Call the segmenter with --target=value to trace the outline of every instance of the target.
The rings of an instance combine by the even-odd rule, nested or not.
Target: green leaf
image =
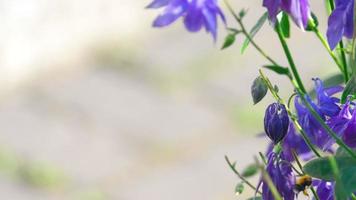
[[[227,35],[225,39],[224,43],[221,49],[222,49],[222,50],[227,48],[231,46],[235,41],[236,34],[234,33]]]
[[[336,180],[334,178],[333,169],[330,163],[330,157],[324,157],[322,158],[317,158],[310,161],[303,166],[303,170],[308,174],[313,177],[321,179],[328,181],[332,181]],[[339,166],[339,170],[342,171],[346,168],[351,166],[355,166],[356,164],[356,160],[351,158],[347,156],[343,156],[341,157],[335,157],[336,163],[337,161],[337,166]]]
[[[289,19],[288,15],[284,12],[283,11],[282,16],[280,23],[281,29],[283,34],[285,38],[289,38],[290,36],[290,26]]]
[[[257,196],[255,197],[251,197],[246,200],[263,200],[261,196]]]
[[[350,156],[350,155],[344,148],[340,147],[339,147],[336,152],[335,155],[335,157],[346,157]],[[355,153],[356,153],[356,150],[351,150]]]
[[[336,74],[335,74],[324,79],[323,82],[325,87],[328,87],[340,85],[344,82],[344,78],[342,74],[340,73]]]
[[[303,166],[303,170],[308,174],[313,177],[321,179],[328,181],[335,181],[334,177],[333,168],[331,164],[330,163],[330,158],[332,157],[324,157],[320,158],[317,158],[310,161]],[[335,157],[335,159],[339,168],[341,175],[343,171],[351,166],[356,166],[356,160],[348,156],[342,156],[340,157]]]
[[[276,65],[267,65],[263,66],[263,67],[273,71],[277,73],[278,74],[284,75],[288,75],[289,77],[290,73],[290,72],[288,68],[286,67],[284,67]]]
[[[266,11],[259,19],[255,25],[254,26],[249,33],[249,34],[251,38],[252,39],[262,27],[268,18],[268,14]],[[250,42],[251,41],[247,38],[246,38],[241,48],[241,53],[243,54],[246,49],[248,46]]]
[[[348,167],[340,171],[340,180],[342,183],[343,188],[347,194],[350,194],[356,191],[356,166],[348,166]]]
[[[340,183],[336,182],[334,188],[334,192],[335,200],[346,200],[348,196],[347,192],[345,190]]]
[[[245,168],[242,172],[241,174],[242,176],[247,178],[248,177],[254,176],[258,171],[259,169],[257,165],[255,164],[251,164]]]
[[[242,193],[244,190],[244,184],[242,183],[238,183],[235,188],[235,195],[237,196],[241,194],[242,194]]]
[[[348,97],[351,96],[351,100],[355,99],[356,97],[356,75],[353,75],[346,85],[346,86],[342,94],[341,99],[341,103],[343,103],[344,104],[347,100]]]
[[[254,104],[256,104],[262,100],[265,96],[267,93],[268,89],[266,84],[261,76],[258,76],[254,81],[251,87],[251,92]]]

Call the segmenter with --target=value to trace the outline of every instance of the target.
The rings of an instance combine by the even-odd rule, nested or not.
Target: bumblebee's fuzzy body
[[[306,191],[307,188],[312,185],[312,178],[310,176],[306,175],[300,177],[296,180],[295,189],[295,190],[297,193],[302,192],[307,196],[308,196],[308,193]]]

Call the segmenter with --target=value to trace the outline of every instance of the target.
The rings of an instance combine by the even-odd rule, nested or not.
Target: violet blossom
[[[277,19],[277,15],[282,11],[283,11],[289,14],[298,27],[302,29],[306,29],[311,18],[311,12],[310,7],[309,0],[264,0],[263,2],[263,6],[267,8],[269,15],[269,17],[272,23],[275,23]]]
[[[275,185],[277,190],[284,200],[294,200],[295,196],[294,188],[295,182],[295,176],[292,170],[291,163],[284,159],[283,152],[279,155],[273,152],[271,152],[271,153],[268,157],[268,162],[266,168],[266,170],[272,180],[273,184]],[[265,200],[274,200],[272,193],[266,181],[262,180],[262,199]]]
[[[146,7],[148,8],[164,8],[162,13],[154,20],[153,25],[155,27],[163,27],[167,26],[171,24],[181,17],[184,19],[184,23],[187,30],[191,32],[196,32],[200,30],[204,27],[208,33],[212,35],[215,41],[217,34],[217,19],[220,17],[225,24],[225,19],[224,15],[218,5],[218,0],[155,0]]]

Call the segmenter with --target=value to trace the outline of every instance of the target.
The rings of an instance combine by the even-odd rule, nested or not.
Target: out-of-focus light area
[[[0,3],[0,199],[23,200],[71,199],[78,200],[164,200],[199,199],[212,200],[244,198],[252,196],[251,190],[235,198],[234,187],[239,181],[224,162],[224,155],[229,155],[232,160],[237,160],[236,168],[241,169],[253,162],[253,156],[265,151],[267,140],[257,135],[263,131],[263,112],[266,105],[273,100],[269,97],[261,104],[253,106],[249,91],[251,83],[258,74],[257,69],[267,63],[250,46],[244,55],[240,56],[240,48],[243,38],[239,38],[235,46],[223,51],[219,50],[226,32],[220,22],[219,40],[214,43],[211,37],[203,32],[192,34],[185,31],[180,20],[168,29],[152,29],[151,24],[158,11],[143,9],[150,1],[116,0],[5,0]],[[331,63],[326,53],[319,51],[311,55],[312,47],[323,48],[312,35],[293,29],[296,38],[304,37],[303,42],[298,38],[290,41],[307,82],[321,72],[321,68]],[[250,28],[264,11],[259,1],[240,1],[231,1],[237,9],[250,8],[246,18],[246,25]],[[283,53],[276,48],[277,39],[267,24],[263,29],[263,36],[257,37],[257,41],[275,57],[283,60]],[[288,98],[290,88],[286,79],[270,74],[272,80],[281,84],[281,94]],[[313,4],[321,11],[323,7],[321,2]],[[228,16],[229,25],[235,26],[233,20]],[[322,74],[330,73],[323,69]]]

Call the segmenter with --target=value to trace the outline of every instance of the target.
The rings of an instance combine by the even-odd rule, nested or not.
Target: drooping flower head
[[[153,27],[164,27],[169,25],[176,21],[180,17],[184,18],[184,23],[187,30],[191,32],[196,32],[200,30],[204,27],[213,37],[215,40],[217,36],[217,18],[221,18],[225,23],[225,18],[221,10],[218,5],[218,0],[155,0],[146,7],[148,8],[160,8],[164,7],[163,12],[157,17],[153,23]]]
[[[277,190],[284,200],[294,200],[295,195],[294,190],[295,180],[295,176],[292,170],[291,163],[290,163],[284,159],[283,153],[279,154],[279,155],[273,152],[269,155],[268,160],[268,162],[266,168],[267,173],[268,173],[271,178],[273,183],[276,187]],[[266,181],[262,179],[262,199],[265,200],[274,200],[274,198],[270,189]]]
[[[334,49],[339,42],[341,41],[343,36],[344,36],[350,39],[353,37],[354,31],[354,0],[335,0],[336,5],[335,9],[330,16],[328,20],[328,24],[327,37],[329,45],[331,49]]]
[[[277,14],[278,16],[279,12],[284,11],[289,14],[298,27],[302,28],[303,29],[307,28],[309,20],[310,18],[311,20],[311,12],[310,7],[309,0],[264,0],[263,2],[263,6],[267,8],[269,15],[269,17],[272,23],[275,23],[277,19]]]
[[[342,90],[342,88],[337,86],[338,87],[325,88],[322,81],[319,78],[313,79],[315,83],[315,88],[317,100],[315,104],[309,96],[305,96],[306,99],[323,121],[327,123],[327,120],[338,115],[341,109],[338,105],[339,99],[333,97],[334,94]],[[317,120],[302,102],[301,103],[300,97],[296,97],[295,102],[295,106],[297,113],[299,122],[311,140],[313,144],[317,145],[320,148],[327,151],[331,150],[331,145],[329,136],[325,131]]]
[[[274,103],[270,105],[269,105],[266,110],[264,120],[264,128],[267,135],[274,143],[275,144],[279,143],[285,136],[287,134],[289,123],[289,119],[287,111],[284,105],[283,105],[279,103]]]

